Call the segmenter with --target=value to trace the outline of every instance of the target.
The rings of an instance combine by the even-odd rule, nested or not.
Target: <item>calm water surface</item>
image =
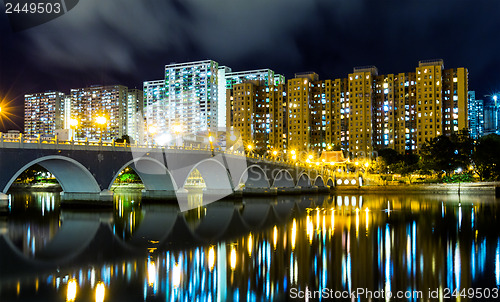
[[[129,194],[116,195],[114,209],[98,211],[60,209],[58,195],[53,193],[27,193],[13,195],[10,207],[0,217],[0,301],[305,301],[293,296],[303,290],[328,292],[366,290],[383,292],[414,291],[411,298],[372,297],[371,301],[493,301],[500,285],[500,226],[496,218],[500,214],[499,201],[492,196],[408,195],[321,196],[317,195],[268,198],[248,198],[241,201],[222,201],[181,213],[176,204],[142,204],[139,195]],[[477,288],[486,298],[470,298]],[[194,205],[201,203],[201,196],[190,196]],[[464,290],[461,297],[451,297],[455,289]],[[364,295],[347,301],[369,301]],[[432,291],[441,297],[427,298]],[[417,298],[417,291],[422,291],[422,298]],[[319,298],[310,301],[330,301]],[[450,299],[445,298],[450,290]]]

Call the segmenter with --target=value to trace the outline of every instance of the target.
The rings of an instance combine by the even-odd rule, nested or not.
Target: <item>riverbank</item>
[[[114,185],[111,187],[111,191],[118,193],[129,193],[140,192],[145,188],[143,184],[141,183],[122,183],[124,184]]]
[[[9,189],[9,192],[58,192],[62,192],[62,187],[57,183],[36,183],[32,184],[26,183],[13,183]]]
[[[495,194],[495,188],[500,186],[500,182],[477,182],[473,183],[459,183],[423,184],[414,184],[410,185],[406,184],[376,185],[366,185],[361,187],[355,186],[338,186],[331,188],[331,192],[338,193],[372,194],[387,193],[402,194],[400,193],[415,194],[458,194],[460,191],[460,194]],[[63,188],[58,184],[49,184],[43,183],[33,184],[13,183],[9,191],[16,192],[61,192]],[[117,193],[132,193],[141,192],[144,188],[143,183],[128,183],[126,184],[114,185],[110,190]]]
[[[351,186],[339,186],[332,189],[336,193],[348,193],[369,194],[390,193],[399,194],[403,193],[412,194],[458,194],[460,191],[460,194],[495,194],[495,188],[500,186],[500,182],[479,182],[475,183],[451,183],[429,184],[414,184],[410,185],[406,184],[384,185],[366,185],[361,187]]]

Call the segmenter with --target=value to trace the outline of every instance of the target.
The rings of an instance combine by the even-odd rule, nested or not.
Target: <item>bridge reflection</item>
[[[167,206],[141,205],[131,198],[122,199],[113,213],[94,215],[62,211],[59,216],[60,228],[53,233],[51,239],[32,253],[16,254],[17,260],[6,254],[6,244],[15,241],[10,232],[2,236],[1,259],[9,259],[9,264],[2,260],[0,268],[3,292],[15,295],[18,287],[43,288],[57,297],[57,292],[69,293],[69,287],[77,286],[77,297],[94,297],[98,290],[111,295],[113,300],[125,301],[150,300],[183,301],[197,298],[201,301],[229,301],[244,300],[282,301],[291,287],[316,289],[331,288],[341,290],[351,290],[357,288],[396,290],[440,288],[500,287],[500,244],[499,229],[494,218],[500,211],[498,205],[484,197],[416,196],[342,195],[344,196],[278,197],[269,204],[259,199],[244,199],[244,202],[225,202],[197,208],[185,213],[178,213]],[[61,248],[67,250],[72,243],[61,243],[61,237],[74,231],[85,242],[75,223],[97,225],[92,241],[84,251],[84,255],[77,253],[71,260],[47,256],[53,244],[61,244]],[[38,269],[38,274],[20,274],[19,269],[28,269]],[[6,221],[8,230],[13,229],[17,218]],[[10,245],[8,251],[13,254],[20,247]],[[112,250],[117,256],[110,256]]]

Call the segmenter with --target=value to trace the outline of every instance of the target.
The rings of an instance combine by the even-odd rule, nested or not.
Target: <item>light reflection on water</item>
[[[177,204],[141,204],[140,194],[116,194],[114,210],[90,212],[60,209],[58,196],[51,193],[15,194],[9,211],[0,217],[1,242],[0,253],[0,301],[36,300],[45,301],[136,301],[143,300],[190,301],[197,297],[199,301],[288,301],[291,288],[302,290],[355,290],[359,288],[390,291],[422,291],[426,296],[429,289],[498,288],[500,284],[500,226],[495,222],[500,210],[492,196],[426,196],[422,195],[308,196],[282,197],[263,199],[253,198],[240,201],[223,201],[179,214]],[[99,225],[92,241],[78,245],[78,240],[60,249],[67,249],[68,259],[50,257],[49,249],[73,228],[78,231],[78,226],[91,226],[94,221]],[[200,195],[189,197],[201,204]],[[459,301],[473,301],[465,296]],[[385,297],[384,301],[399,301]],[[406,301],[420,301],[416,297]]]

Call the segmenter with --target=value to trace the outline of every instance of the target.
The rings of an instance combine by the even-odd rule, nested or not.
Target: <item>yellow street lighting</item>
[[[178,134],[182,132],[182,126],[177,124],[178,125],[174,125],[172,128],[173,132],[176,134]]]
[[[247,147],[249,151],[252,151],[253,147],[250,143]]]
[[[275,149],[272,153],[275,157],[278,153]]]
[[[291,150],[291,154],[294,155],[296,154],[296,151],[295,150]]]
[[[74,127],[78,126],[78,122],[79,123],[77,119],[73,118],[70,118],[69,121],[69,125],[70,127]]]
[[[96,119],[96,123],[100,125],[103,125],[107,123],[107,121],[106,117],[102,116],[98,116]]]
[[[67,296],[66,301],[71,302],[75,301],[77,292],[77,283],[75,279],[70,279],[72,280],[69,280],[67,288]]]
[[[356,160],[355,165],[358,166],[359,164],[358,160],[357,162]]]
[[[98,302],[103,302],[105,297],[105,286],[103,282],[101,280],[99,283],[98,281],[95,291],[95,301]]]
[[[231,270],[233,270],[234,271],[236,267],[237,261],[236,248],[235,250],[234,245],[231,249],[230,256],[230,264]]]
[[[156,126],[149,126],[148,128],[148,132],[152,134],[158,133],[157,132],[158,130]]]
[[[313,159],[313,155],[309,154],[311,155],[308,155],[308,159],[311,160]]]
[[[297,156],[296,158],[296,155],[292,155],[292,160],[296,160]]]
[[[369,163],[367,162],[364,164],[367,169],[369,167]]]
[[[14,122],[11,118],[16,116],[11,112],[13,108],[10,104],[13,101],[6,101],[6,99],[2,99],[0,96],[0,124],[5,127],[4,122],[5,121],[7,121],[11,123],[15,123]]]

